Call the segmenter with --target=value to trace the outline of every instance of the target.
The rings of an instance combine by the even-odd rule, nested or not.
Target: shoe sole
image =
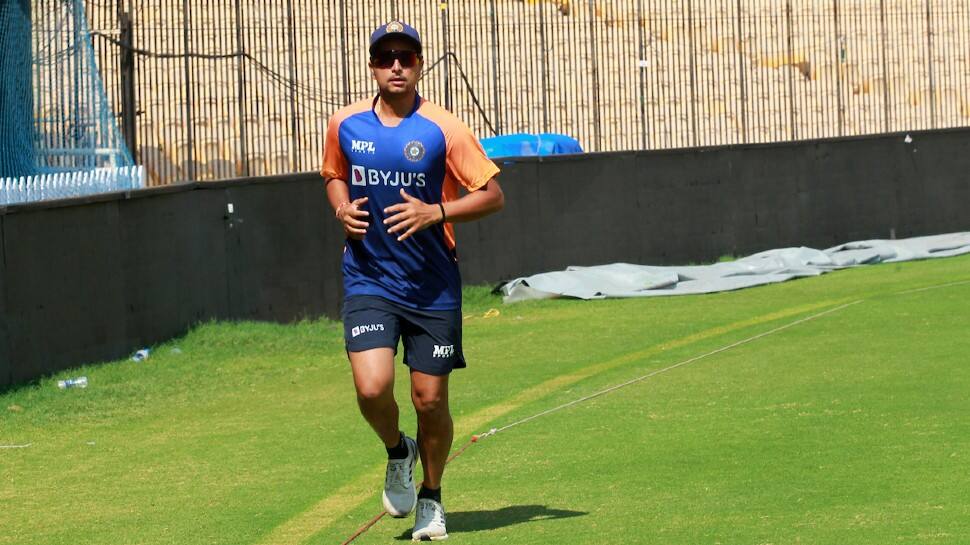
[[[393,518],[407,518],[414,510],[417,503],[417,492],[415,488],[413,491],[412,503],[410,508],[408,511],[397,514],[394,512],[385,492],[382,495],[383,506],[387,514]]]
[[[439,541],[448,539],[448,534],[441,536],[423,536],[419,538],[412,538],[412,542],[431,541]]]
[[[382,500],[383,506],[388,515],[394,518],[404,518],[410,515],[414,510],[417,503],[417,491],[415,485],[412,489],[412,494],[413,494],[411,507],[408,511],[404,512],[395,513],[388,499],[385,490],[382,494]],[[414,443],[414,449],[412,452],[410,445],[413,443],[406,441],[408,445],[412,458],[412,462],[410,466],[410,470],[412,481],[414,481],[414,470],[415,470],[418,458],[418,454],[416,442]]]

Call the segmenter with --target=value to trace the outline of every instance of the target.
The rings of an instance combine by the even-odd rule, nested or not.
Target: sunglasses
[[[415,66],[421,58],[421,55],[412,50],[383,50],[375,53],[371,58],[371,63],[373,67],[385,69],[392,68],[395,61],[399,62],[402,68],[411,68]]]

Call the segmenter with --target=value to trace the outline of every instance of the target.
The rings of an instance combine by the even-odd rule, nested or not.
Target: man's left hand
[[[384,225],[391,225],[387,232],[392,234],[404,232],[397,237],[398,242],[405,240],[415,233],[441,221],[442,215],[440,207],[435,204],[428,204],[408,194],[401,188],[400,193],[404,202],[385,208],[384,213],[389,215],[384,221]]]

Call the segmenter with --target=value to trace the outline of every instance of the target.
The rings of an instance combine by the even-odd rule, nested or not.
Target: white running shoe
[[[423,498],[418,500],[415,526],[412,533],[412,541],[425,541],[429,540],[434,541],[444,540],[448,538],[446,529],[445,512],[443,506],[438,502],[431,499]]]
[[[398,518],[405,517],[414,510],[417,499],[413,473],[417,462],[418,454],[416,441],[404,435],[404,442],[409,454],[403,459],[388,459],[383,495],[383,505],[387,513],[393,517]]]

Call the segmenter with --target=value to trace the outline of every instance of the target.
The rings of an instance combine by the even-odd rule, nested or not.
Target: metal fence
[[[419,87],[421,94],[453,111],[481,137],[519,132],[558,132],[575,136],[588,151],[684,147],[800,139],[970,125],[970,0],[565,0],[393,1],[371,4],[341,0],[86,0],[95,45],[108,93],[124,121],[126,136],[154,184],[318,169],[327,119],[338,107],[376,92],[366,65],[366,39],[376,26],[393,18],[408,21],[423,33],[427,71]]]

